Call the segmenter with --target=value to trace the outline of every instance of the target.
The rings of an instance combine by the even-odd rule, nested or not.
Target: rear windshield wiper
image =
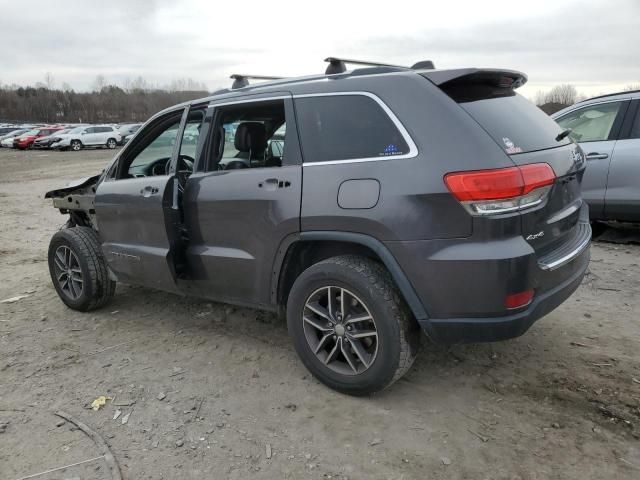
[[[562,141],[565,138],[572,133],[572,129],[568,128],[556,136],[555,140],[558,142]]]

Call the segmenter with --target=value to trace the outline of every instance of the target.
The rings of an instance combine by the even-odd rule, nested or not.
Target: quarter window
[[[404,138],[389,116],[374,99],[363,95],[336,95],[300,98],[295,101],[305,163],[328,161],[398,156],[409,153],[409,147]]]
[[[556,121],[564,129],[572,129],[570,137],[577,142],[601,141],[608,140],[613,126],[622,102],[613,102],[609,103],[593,105],[576,110],[565,115]]]

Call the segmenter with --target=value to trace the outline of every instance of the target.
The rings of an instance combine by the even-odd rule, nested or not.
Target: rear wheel
[[[107,140],[106,144],[107,148],[111,149],[115,149],[117,145],[117,143],[115,139],[111,138]]]
[[[51,277],[55,288],[62,301],[70,308],[81,311],[89,311],[105,305],[115,293],[115,282],[109,279],[106,263],[102,253],[97,235],[93,229],[86,227],[75,227],[61,230],[54,235],[51,240],[48,253],[48,263]]]
[[[372,393],[388,387],[406,373],[414,361],[419,341],[418,329],[397,291],[387,271],[378,263],[363,257],[350,255],[330,258],[314,265],[303,272],[295,282],[290,293],[287,306],[288,327],[298,354],[305,365],[313,375],[326,385],[341,392],[354,395],[362,395]]]
[[[78,140],[72,140],[70,143],[70,149],[74,151],[79,151],[82,147],[82,143]]]

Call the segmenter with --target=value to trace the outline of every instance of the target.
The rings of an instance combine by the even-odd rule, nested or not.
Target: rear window
[[[328,161],[371,158],[403,155],[409,153],[409,146],[390,117],[374,99],[363,95],[337,95],[301,98],[295,100],[305,163]]]
[[[554,140],[563,130],[546,114],[542,110],[510,88],[487,84],[468,83],[461,79],[441,86],[442,90],[452,98],[483,127],[486,132],[504,149],[507,154],[515,154],[557,147],[568,144],[571,140],[565,137],[561,142]]]

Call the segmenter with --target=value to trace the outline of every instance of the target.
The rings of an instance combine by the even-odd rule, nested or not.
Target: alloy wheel
[[[63,245],[58,247],[55,252],[54,259],[55,278],[61,290],[69,299],[74,300],[78,299],[81,295],[83,290],[83,279],[80,264],[76,255],[69,247]]]
[[[374,319],[364,302],[352,292],[345,288],[334,286],[327,286],[314,291],[308,298],[305,304],[303,312],[303,326],[305,337],[310,348],[317,358],[333,371],[345,375],[359,375],[368,369],[374,363],[378,349],[378,334]]]

